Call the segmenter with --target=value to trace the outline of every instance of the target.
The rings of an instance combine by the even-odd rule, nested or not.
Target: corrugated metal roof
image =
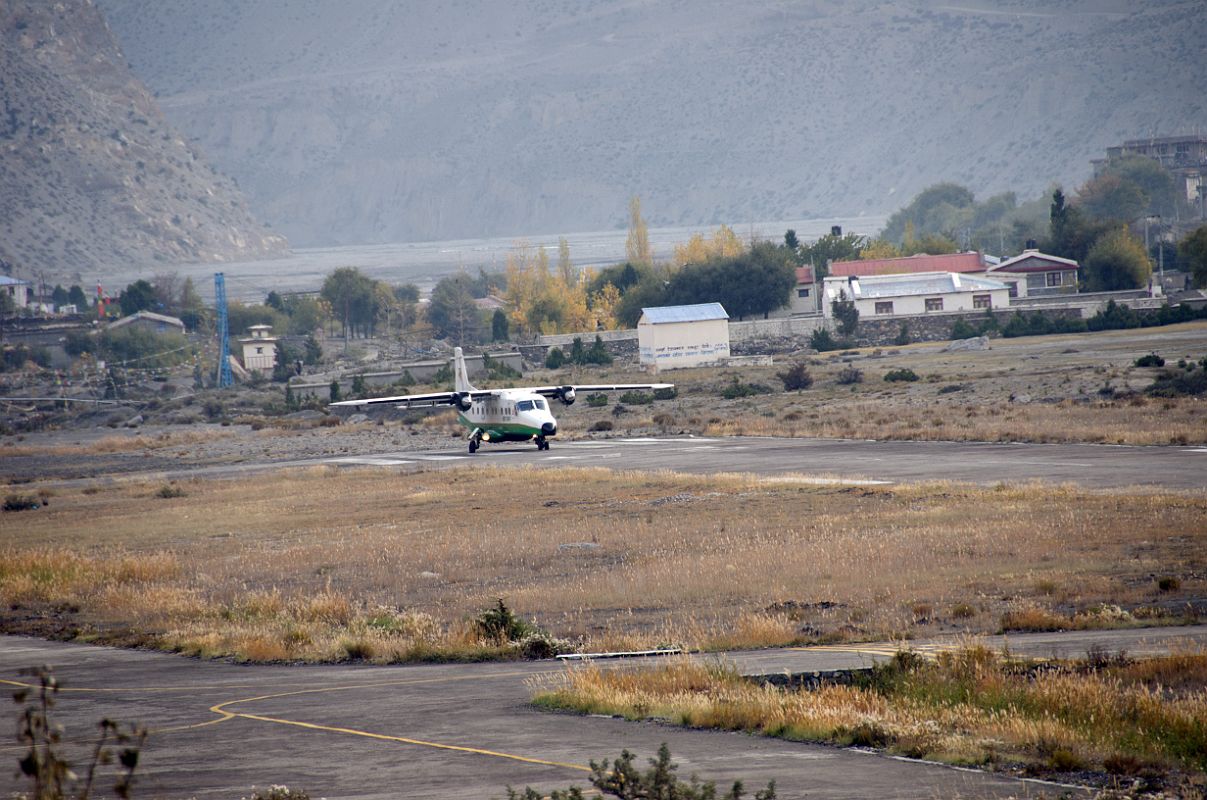
[[[720,303],[708,303],[706,304],[645,308],[642,309],[644,321],[651,324],[658,324],[728,319],[729,316]]]
[[[28,285],[28,282],[10,277],[11,276],[0,275],[0,285]]]
[[[862,299],[924,295],[932,295],[972,291],[988,291],[1008,288],[1005,284],[999,281],[950,273],[933,273],[915,275],[869,276],[857,278],[858,286],[857,298]]]
[[[921,254],[907,257],[833,262],[830,266],[830,274],[836,276],[864,276],[929,272],[952,272],[963,273],[984,271],[986,266],[980,253],[976,252],[935,255]]]

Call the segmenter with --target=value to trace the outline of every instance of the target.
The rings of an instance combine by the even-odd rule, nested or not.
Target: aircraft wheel
[[[469,442],[468,449],[470,454],[474,454],[477,450],[479,446],[478,441],[472,438]]]

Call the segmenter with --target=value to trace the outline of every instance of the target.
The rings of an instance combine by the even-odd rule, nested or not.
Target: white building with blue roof
[[[24,281],[4,275],[0,275],[0,291],[8,295],[12,300],[16,308],[25,308],[29,306],[31,291],[31,286],[28,282]]]
[[[728,314],[719,302],[693,305],[644,308],[637,325],[640,363],[657,371],[726,363],[730,355]]]

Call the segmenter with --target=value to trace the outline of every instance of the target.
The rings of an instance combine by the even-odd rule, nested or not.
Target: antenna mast
[[[215,283],[215,300],[217,315],[217,324],[219,340],[219,360],[217,369],[216,380],[218,388],[226,388],[233,385],[233,378],[229,360],[229,341],[228,316],[224,274],[219,272],[214,275]]]

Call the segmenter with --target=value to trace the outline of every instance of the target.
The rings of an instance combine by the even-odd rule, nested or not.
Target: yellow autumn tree
[[[892,258],[901,257],[902,253],[901,249],[891,242],[883,238],[879,238],[867,242],[860,251],[858,257],[861,260],[866,260]]]
[[[506,300],[510,308],[510,320],[522,334],[549,334],[590,330],[591,319],[584,285],[581,276],[575,275],[569,256],[568,244],[563,240],[559,249],[559,268],[556,274],[551,273],[547,251],[542,248],[533,249],[525,242],[518,243],[508,255],[506,267],[508,278]]]
[[[616,310],[621,298],[621,293],[612,283],[608,282],[598,291],[590,296],[590,311],[595,329],[616,330],[619,326],[616,316]]]
[[[717,258],[735,257],[745,252],[746,246],[731,228],[722,224],[708,240],[700,233],[694,234],[686,244],[674,246],[673,266],[678,267],[689,264],[698,264]]]
[[[626,255],[629,262],[636,264],[651,264],[652,260],[648,234],[648,227],[641,214],[641,205],[639,196],[633,196],[630,201],[630,221],[628,235],[626,242]]]

